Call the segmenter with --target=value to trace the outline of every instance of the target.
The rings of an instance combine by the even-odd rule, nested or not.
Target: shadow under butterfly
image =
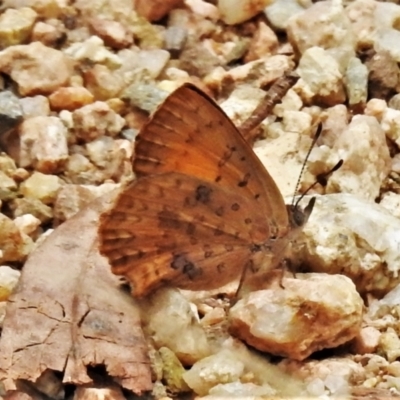
[[[130,283],[134,297],[142,297],[165,285],[191,290],[209,290],[218,288],[238,279],[241,284],[245,275],[273,270],[282,259],[289,243],[294,240],[308,219],[314,204],[314,197],[303,210],[296,205],[286,205],[276,184],[255,153],[229,118],[214,101],[193,85],[185,84],[167,97],[154,113],[148,123],[144,125],[136,139],[133,167],[138,179],[124,187],[109,211],[101,216],[99,228],[99,247],[101,254],[107,257],[115,274],[125,276]]]

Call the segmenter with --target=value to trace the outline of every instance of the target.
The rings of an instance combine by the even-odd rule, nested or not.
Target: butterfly
[[[286,206],[277,185],[241,134],[217,103],[192,84],[186,83],[169,95],[143,127],[136,138],[133,166],[137,179],[123,188],[110,209],[101,215],[98,232],[100,253],[108,258],[113,273],[125,276],[131,284],[133,297],[144,297],[163,285],[192,290],[209,290],[221,287],[247,274],[256,273],[261,269],[273,270],[281,259],[289,242],[293,240],[306,222],[314,204],[313,199],[304,210],[294,205]]]

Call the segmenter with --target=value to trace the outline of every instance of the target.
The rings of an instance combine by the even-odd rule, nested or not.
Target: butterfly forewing
[[[138,176],[144,176],[157,174],[165,172],[178,172],[199,178],[229,188],[237,193],[254,198],[255,204],[259,209],[260,214],[264,214],[268,216],[272,224],[281,229],[288,224],[288,219],[282,196],[277,186],[263,165],[237,129],[226,115],[214,101],[191,84],[185,84],[172,93],[155,112],[152,118],[144,127],[137,137],[133,167]]]

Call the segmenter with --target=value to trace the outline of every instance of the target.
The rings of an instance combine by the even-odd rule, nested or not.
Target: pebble
[[[104,135],[107,135],[113,137],[120,133],[125,124],[125,120],[111,109],[108,104],[104,102],[97,101],[92,104],[84,106],[72,112],[73,126],[73,131],[77,138],[84,140],[85,142],[89,142]]]
[[[19,261],[23,261],[33,248],[33,243],[32,239],[28,236],[23,234],[18,228],[14,222],[6,216],[0,212],[0,238],[1,248],[0,261],[1,263],[8,262]]]
[[[155,84],[137,83],[138,84],[133,84],[126,88],[122,94],[122,98],[129,101],[131,105],[150,113],[154,111],[158,106],[167,96],[169,92],[159,89]]]
[[[35,198],[25,197],[27,198],[17,198],[11,201],[10,206],[13,213],[13,217],[17,218],[26,214],[32,215],[41,221],[42,225],[48,223],[53,219],[53,213],[52,209],[48,206],[44,204],[39,200]]]
[[[20,192],[23,196],[35,198],[39,200],[43,203],[48,205],[54,203],[58,191],[62,185],[62,181],[58,176],[54,175],[50,175],[39,172],[35,172],[27,179],[21,183],[20,188]]]
[[[20,7],[22,8],[14,9],[10,8],[5,10],[0,16],[0,48],[4,48],[15,45],[24,43],[29,37],[38,14],[32,8],[26,7]]]
[[[34,41],[38,41],[47,46],[51,47],[55,47],[66,39],[66,29],[64,25],[61,21],[52,19],[54,20],[47,20],[46,22],[38,21],[34,26],[31,35],[31,39],[34,43]]]
[[[311,6],[308,1],[303,2],[299,2],[296,0],[275,0],[272,4],[268,6],[264,9],[264,13],[273,27],[278,30],[286,30],[288,23],[289,19],[295,15],[299,14],[307,8],[303,5]]]
[[[355,115],[348,126],[337,139],[334,145],[334,151],[336,158],[332,164],[336,163],[339,158],[344,161],[342,167],[331,176],[326,189],[328,193],[335,193],[339,192],[352,193],[370,200],[375,200],[379,195],[380,189],[384,180],[388,175],[391,169],[391,160],[384,131],[375,117],[364,115]]]
[[[252,39],[247,53],[245,59],[245,63],[256,60],[266,56],[275,54],[277,50],[279,45],[277,36],[273,30],[269,26],[263,22],[259,22],[257,30]]]
[[[40,116],[27,119],[20,125],[20,147],[19,166],[24,168],[29,167],[33,167],[38,171],[46,174],[50,174],[58,172],[62,169],[68,156],[67,137],[67,131],[64,125],[59,118],[51,116]]]
[[[17,284],[21,274],[21,272],[8,266],[2,265],[0,268],[0,302],[6,301],[9,297],[13,290]]]
[[[217,6],[221,17],[222,21],[229,25],[234,25],[246,21],[250,19],[259,13],[267,6],[273,2],[270,0],[262,0],[258,1],[248,0],[218,0]]]
[[[3,201],[7,201],[12,199],[16,197],[17,195],[17,187],[18,189],[16,182],[9,176],[4,172],[0,170],[0,200]]]
[[[287,32],[288,38],[294,49],[302,55],[308,49],[316,46],[325,49],[341,49],[349,51],[352,56],[356,47],[356,38],[351,23],[344,10],[342,3],[338,1],[322,1],[314,4],[302,12],[298,13],[287,21]]]
[[[83,42],[77,43],[72,44],[71,46],[64,50],[65,54],[77,61],[89,60],[94,63],[98,63],[106,65],[111,68],[116,68],[121,66],[122,62],[120,58],[115,54],[108,50],[104,45],[104,41],[100,37],[93,35]]]
[[[314,274],[296,274],[296,278],[285,277],[283,281],[284,289],[278,283],[274,286],[264,290],[254,291],[238,301],[229,311],[230,331],[251,346],[261,351],[298,360],[303,360],[318,350],[336,347],[353,339],[359,332],[362,320],[363,302],[352,281],[342,275]]]
[[[172,350],[181,362],[185,365],[191,365],[195,362],[207,356],[211,353],[211,349],[207,339],[206,334],[198,319],[194,313],[190,304],[182,294],[176,289],[169,289],[168,288],[158,290],[141,303],[142,320],[146,333],[151,335],[157,348],[164,346]],[[177,334],[181,336],[179,341],[176,340]],[[185,335],[180,335],[180,331],[185,333]]]
[[[150,2],[146,0],[135,0],[135,10],[148,21],[157,21],[161,19],[169,13],[173,9],[181,5],[183,0],[154,0]]]
[[[5,133],[9,131],[19,125],[23,118],[23,113],[18,97],[14,95],[11,91],[5,90],[0,92],[0,136]]]
[[[364,294],[368,293],[381,296],[393,289],[400,281],[399,271],[400,257],[398,250],[400,243],[400,221],[383,207],[356,194],[342,193],[318,196],[313,211],[298,240],[302,245],[299,256],[308,270],[333,274],[340,273],[350,277],[355,284],[359,293]],[[307,198],[303,201],[307,202]]]
[[[34,216],[30,214],[25,214],[23,215],[18,217],[14,219],[14,222],[18,229],[24,234],[32,237],[37,232],[37,228],[41,225],[41,221],[37,218]]]
[[[65,110],[73,111],[74,110],[94,102],[94,97],[86,88],[82,87],[63,87],[58,89],[54,92],[48,97],[50,104],[51,109],[56,111]]]
[[[105,45],[117,49],[121,49],[130,46],[133,42],[133,37],[132,32],[125,28],[124,25],[117,21],[103,19],[97,18],[91,18],[89,21],[90,26],[93,31],[93,33],[99,37],[103,40]]]
[[[0,71],[9,75],[18,85],[18,91],[21,96],[26,96],[40,94],[48,94],[60,87],[66,85],[71,75],[71,62],[61,51],[47,47],[39,42],[34,42],[26,45],[18,45],[9,47],[0,52]],[[25,73],[29,69],[29,74]]]
[[[296,71],[301,78],[294,87],[294,90],[300,91],[300,95],[305,103],[310,103],[314,97],[321,101],[326,105],[331,106],[345,102],[345,94],[342,82],[343,77],[340,71],[340,67],[338,63],[327,51],[320,47],[310,47],[305,51],[300,60]]]
[[[43,116],[50,116],[50,107],[48,98],[42,95],[38,95],[31,97],[24,97],[19,99],[20,105],[21,106],[24,119],[27,119],[32,117]]]

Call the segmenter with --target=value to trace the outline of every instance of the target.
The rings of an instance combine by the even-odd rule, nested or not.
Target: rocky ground
[[[8,399],[119,398],[180,397],[214,398],[221,397],[255,398],[329,397],[382,399],[400,396],[400,277],[400,159],[399,4],[371,0],[339,1],[312,1],[188,0],[151,1],[139,0],[4,0],[0,7],[0,208],[0,307],[2,330],[0,357],[1,394]],[[293,248],[291,263],[297,274],[274,271],[262,282],[250,282],[240,298],[232,305],[237,282],[212,292],[190,292],[166,287],[137,303],[122,288],[95,247],[99,217],[120,187],[134,179],[131,161],[135,136],[157,106],[182,83],[191,82],[215,99],[237,127],[251,115],[273,82],[286,71],[295,71],[300,77],[257,129],[254,149],[289,202],[317,126],[322,123],[322,133],[310,155],[300,185],[301,193],[341,159],[344,165],[330,176],[327,184],[311,190],[317,200],[313,213]]]

